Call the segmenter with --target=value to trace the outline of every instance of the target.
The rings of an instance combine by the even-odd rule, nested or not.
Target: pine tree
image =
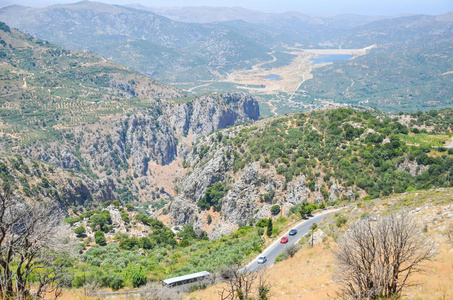
[[[272,220],[273,219],[269,218],[267,226],[267,235],[270,237],[272,234],[273,229]]]

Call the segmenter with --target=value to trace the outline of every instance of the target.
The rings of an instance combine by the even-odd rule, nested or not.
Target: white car
[[[265,256],[260,256],[257,261],[258,264],[265,264],[263,263],[267,262],[267,257]]]

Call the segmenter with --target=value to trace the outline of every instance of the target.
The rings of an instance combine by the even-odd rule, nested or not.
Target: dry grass
[[[335,267],[335,261],[332,250],[337,245],[330,239],[323,243],[316,245],[312,248],[304,248],[292,258],[282,262],[268,269],[269,279],[273,284],[271,291],[272,295],[271,299],[302,299],[307,300],[330,299],[335,298],[338,287],[334,281]],[[418,283],[417,285],[409,288],[405,291],[404,299],[426,299],[430,300],[445,299],[453,299],[453,254],[452,247],[443,242],[439,248],[439,252],[434,261],[429,264],[429,272],[425,274],[418,274],[413,277],[413,283]],[[195,292],[186,296],[184,299],[219,299],[218,292],[222,286],[216,285],[205,290]]]
[[[292,299],[297,298],[299,294],[303,299],[330,299],[329,295],[334,295],[336,287],[332,277],[334,270],[334,259],[330,246],[334,244],[331,239],[324,243],[316,245],[312,248],[305,248],[297,253],[294,257],[279,263],[273,266],[268,269],[269,280],[272,284],[271,292],[272,296],[271,299]],[[198,291],[189,295],[184,299],[219,299],[218,292],[222,285],[216,285],[202,291]]]
[[[427,235],[435,241],[438,253],[433,261],[425,265],[428,272],[414,275],[411,281],[414,285],[404,291],[403,299],[453,299],[453,244],[448,242],[445,232],[448,225],[453,222],[453,206],[451,202],[453,198],[453,189],[442,189],[438,190],[421,191],[399,195],[375,201],[372,205],[363,205],[359,209],[348,208],[340,213],[348,217],[348,223],[339,232],[334,223],[336,218],[334,214],[330,215],[319,225],[325,232],[329,232],[329,228],[333,228],[339,233],[347,229],[347,226],[353,224],[355,219],[366,213],[377,215],[391,211],[420,208],[412,211],[416,220],[427,225],[428,230]],[[335,242],[330,236],[326,241],[313,247],[304,246],[294,257],[274,265],[268,269],[269,280],[272,284],[271,291],[272,295],[271,299],[330,299],[335,298],[338,287],[334,281],[336,262],[332,251],[336,246]],[[222,286],[216,285],[205,290],[186,295],[185,299],[219,299],[218,292]]]

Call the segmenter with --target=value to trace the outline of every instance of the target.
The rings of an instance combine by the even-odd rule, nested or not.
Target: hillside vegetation
[[[334,253],[338,248],[338,244],[342,239],[345,232],[359,220],[368,218],[377,219],[386,214],[405,212],[416,221],[418,228],[423,229],[422,237],[428,241],[434,241],[436,248],[436,254],[432,261],[426,262],[421,266],[428,271],[409,277],[409,287],[404,289],[400,299],[450,299],[453,295],[452,285],[453,279],[451,275],[453,271],[452,260],[452,244],[447,234],[449,228],[453,228],[452,210],[453,188],[411,192],[357,203],[357,207],[350,207],[328,216],[318,224],[318,228],[315,234],[315,246],[310,246],[311,236],[301,238],[300,244],[302,248],[292,257],[282,261],[267,269],[267,277],[270,288],[271,299],[292,299],[300,297],[304,299],[330,299],[337,296],[340,291],[338,272],[338,262],[335,258]],[[204,290],[191,293],[185,296],[184,299],[216,299],[224,283],[219,283]]]
[[[0,89],[0,101],[2,125],[2,143],[4,147],[26,144],[37,140],[56,139],[60,138],[61,130],[83,123],[94,123],[103,118],[123,115],[129,110],[148,106],[152,98],[171,98],[183,96],[182,92],[172,87],[164,85],[127,68],[108,61],[98,55],[85,51],[70,51],[20,32],[1,23],[0,32],[0,55],[2,59],[0,74],[2,82]]]
[[[300,88],[310,95],[310,99],[326,99],[339,103],[357,104],[375,107],[389,112],[411,111],[447,108],[453,104],[451,83],[453,66],[452,40],[453,24],[452,12],[439,16],[427,16],[423,15],[381,20],[357,27],[337,38],[335,42],[345,48],[362,47],[375,44],[377,47],[364,56],[360,56],[348,61],[344,61],[318,68],[313,71],[313,78],[307,81]]]
[[[418,189],[428,189],[434,187],[448,187],[452,184],[450,179],[453,174],[453,151],[444,147],[432,148],[424,143],[410,143],[406,141],[422,139],[435,141],[440,133],[446,143],[451,134],[452,124],[452,110],[433,111],[429,114],[399,115],[391,117],[358,110],[337,109],[297,114],[258,122],[254,124],[225,130],[201,139],[194,145],[192,153],[186,159],[186,165],[190,165],[192,171],[179,184],[179,195],[170,206],[171,215],[176,224],[194,222],[197,228],[205,228],[207,215],[219,210],[222,215],[212,233],[215,237],[221,232],[229,232],[234,224],[244,224],[249,220],[255,221],[271,215],[271,206],[280,205],[284,214],[299,212],[307,201],[325,206],[348,201],[356,201],[363,198],[370,199]],[[204,178],[200,185],[200,178]]]

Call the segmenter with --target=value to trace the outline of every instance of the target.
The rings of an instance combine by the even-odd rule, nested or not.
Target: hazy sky
[[[259,10],[276,11],[298,11],[309,14],[329,14],[350,13],[370,15],[390,15],[416,13],[429,14],[441,14],[449,11],[453,11],[453,0],[99,0],[99,2],[103,2],[115,4],[126,4],[139,3],[148,7],[171,6],[198,6],[202,5],[209,6],[236,6]],[[75,0],[0,0],[0,6],[4,6],[14,4],[18,4],[32,6],[45,6],[50,4],[78,2]]]

